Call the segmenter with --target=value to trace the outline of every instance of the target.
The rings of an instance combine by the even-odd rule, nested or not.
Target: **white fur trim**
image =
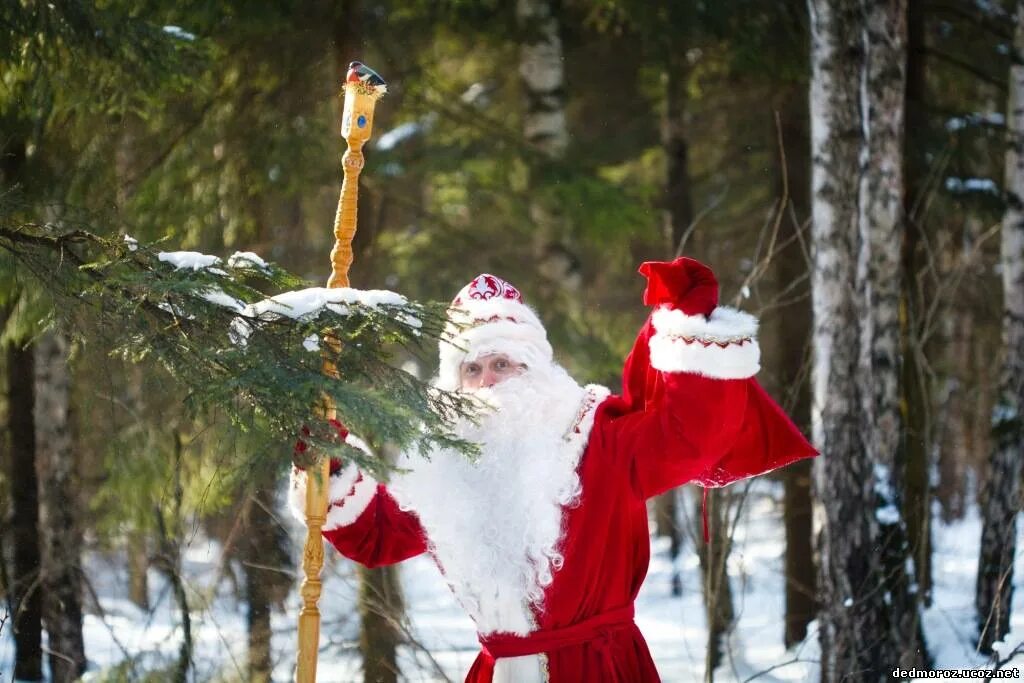
[[[491,683],[545,683],[548,677],[544,675],[544,663],[539,655],[531,655],[522,657],[502,658],[496,659]]]
[[[378,482],[372,477],[360,472],[356,482],[352,485],[343,498],[329,505],[327,517],[322,531],[328,531],[354,523],[370,504],[378,490]]]
[[[571,447],[571,456],[577,464],[587,444],[593,426],[597,408],[610,396],[610,390],[603,386],[591,384],[585,387],[585,392],[576,417],[563,438]]]
[[[449,309],[449,317],[453,322],[463,325],[472,325],[476,323],[485,323],[496,317],[510,319],[518,323],[528,325],[538,329],[543,332],[543,326],[539,318],[529,306],[511,299],[493,298],[486,300],[467,300],[462,302],[457,306]]]
[[[651,364],[655,369],[667,372],[690,372],[717,379],[746,379],[760,370],[760,350],[755,336],[758,323],[754,316],[728,307],[717,307],[707,319],[700,315],[689,316],[676,309],[660,308],[652,314],[652,323],[656,331],[649,344]]]
[[[553,351],[543,326],[536,314],[527,306],[515,300],[494,298],[489,300],[471,300],[463,303],[457,308],[449,309],[448,339],[442,339],[439,348],[439,388],[453,391],[460,387],[459,369],[462,363],[490,353],[506,353],[515,360],[528,363],[549,362],[553,359]]]
[[[348,433],[345,438],[346,444],[363,452],[368,455],[372,456],[372,452],[367,444],[363,440],[351,433]]]
[[[657,332],[665,335],[692,338],[700,338],[706,341],[728,342],[757,336],[758,320],[752,315],[730,307],[718,306],[713,311],[710,317],[699,315],[687,315],[680,310],[662,307],[652,313],[652,324]]]
[[[361,473],[353,463],[330,476],[328,486],[328,514],[323,530],[328,530],[353,523],[368,505],[376,488],[377,482],[373,478]],[[306,524],[305,508],[307,480],[307,472],[294,467],[292,469],[288,500],[292,513],[301,523]],[[371,455],[369,447],[361,439],[349,433],[345,439],[347,444]],[[339,514],[344,509],[347,513]],[[367,490],[370,494],[367,498]]]

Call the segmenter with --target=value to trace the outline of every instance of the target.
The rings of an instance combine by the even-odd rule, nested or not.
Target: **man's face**
[[[523,373],[526,369],[526,365],[512,361],[507,355],[498,353],[482,356],[473,361],[463,362],[460,367],[460,383],[462,391],[474,391],[483,387],[490,387],[516,375]]]

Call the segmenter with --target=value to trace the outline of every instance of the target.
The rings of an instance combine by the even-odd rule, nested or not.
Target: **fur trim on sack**
[[[746,379],[760,370],[760,350],[756,338],[758,322],[754,316],[728,307],[718,306],[707,319],[702,315],[687,315],[678,309],[660,308],[652,314],[652,324],[657,333],[650,338],[650,361],[653,368],[667,372],[690,372],[717,379]]]

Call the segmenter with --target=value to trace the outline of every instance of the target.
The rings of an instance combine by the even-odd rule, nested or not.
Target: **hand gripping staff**
[[[332,271],[327,283],[328,288],[349,287],[348,271],[353,260],[352,240],[356,230],[358,195],[358,179],[364,164],[362,149],[371,136],[374,112],[377,100],[386,92],[386,83],[373,70],[358,62],[351,62],[344,85],[345,96],[341,133],[349,146],[342,159],[344,177],[334,227],[335,243],[331,253]],[[321,532],[326,516],[330,458],[321,457],[307,479],[305,510],[308,531],[302,561],[304,578],[301,589],[302,604],[298,628],[299,641],[296,679],[298,683],[315,683],[316,677],[320,625],[320,615],[317,604],[321,593],[320,575],[324,559],[323,542]],[[324,418],[335,418],[335,408],[326,396],[320,409]],[[324,373],[337,378],[337,367],[325,357]],[[335,339],[324,339],[328,348],[337,352],[339,342]]]

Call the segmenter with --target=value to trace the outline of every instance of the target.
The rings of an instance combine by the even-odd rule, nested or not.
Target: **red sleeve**
[[[426,551],[426,536],[415,514],[401,509],[384,485],[358,470],[353,464],[331,475],[328,487],[328,508],[322,534],[344,556],[372,568],[400,562]],[[294,515],[304,522],[306,473],[293,468],[290,495],[291,505]]]
[[[646,410],[628,414],[616,420],[616,440],[630,461],[633,480],[639,495],[645,499],[694,480],[706,480],[725,454],[732,451],[741,430],[747,402],[748,386],[745,380],[720,380],[689,373],[664,373],[659,378],[660,390],[658,399],[648,404]]]
[[[341,554],[370,568],[393,564],[426,552],[426,537],[418,519],[412,512],[401,510],[383,484],[377,484],[376,492],[364,511],[352,523],[324,530],[323,535]]]

